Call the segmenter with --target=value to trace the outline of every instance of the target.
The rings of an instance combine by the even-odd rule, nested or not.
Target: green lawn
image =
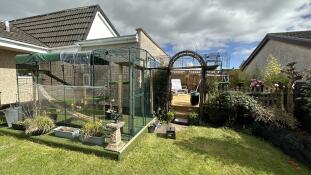
[[[248,174],[278,174],[282,175],[303,174],[311,174],[310,170],[305,166],[301,165],[298,171],[286,162],[292,159],[284,154],[279,150],[267,143],[255,137],[236,132],[229,129],[221,129],[198,127],[191,127],[177,134],[177,140],[164,139],[153,134],[146,134],[140,139],[135,147],[123,160],[119,161],[110,160],[96,156],[58,148],[53,148],[28,141],[19,139],[9,136],[0,136],[0,174],[86,174],[186,174]]]

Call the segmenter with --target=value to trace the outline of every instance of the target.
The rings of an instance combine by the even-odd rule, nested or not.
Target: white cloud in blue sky
[[[145,0],[55,0],[12,0],[10,1],[2,1],[0,7],[0,17],[2,20],[23,17],[50,12],[63,9],[93,4],[99,4],[122,35],[133,34],[135,28],[141,27],[143,28],[171,54],[183,49],[194,49],[203,52],[208,52],[222,50],[226,51],[231,57],[231,66],[238,67],[242,60],[247,58],[252,49],[256,47],[259,41],[263,38],[266,33],[300,30],[311,30],[311,0],[262,0],[258,1],[248,0],[170,0],[159,0],[155,1]]]

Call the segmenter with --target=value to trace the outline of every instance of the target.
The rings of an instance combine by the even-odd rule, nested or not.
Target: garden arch
[[[203,57],[197,53],[193,51],[188,50],[184,50],[177,53],[170,59],[168,66],[168,77],[169,75],[168,82],[168,89],[169,95],[167,100],[168,104],[167,106],[170,107],[171,101],[171,78],[171,71],[175,62],[176,61],[180,58],[186,56],[192,57],[193,58],[197,60],[200,64],[201,65],[195,68],[201,68],[201,83],[199,88],[200,98],[199,105],[200,115],[200,120],[202,120],[203,114],[203,102],[204,104],[206,94],[205,91],[206,77],[207,65]]]

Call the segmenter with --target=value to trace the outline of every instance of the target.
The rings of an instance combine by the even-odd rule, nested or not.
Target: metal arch
[[[169,94],[167,98],[167,106],[168,110],[170,108],[171,100],[171,69],[172,69],[175,62],[177,60],[181,57],[185,56],[189,56],[195,58],[201,65],[201,84],[199,89],[200,95],[200,100],[199,104],[200,112],[199,118],[200,116],[200,122],[202,122],[202,119],[204,114],[203,105],[205,100],[206,94],[205,90],[206,78],[207,65],[202,56],[195,52],[190,50],[183,50],[185,51],[181,51],[175,54],[169,62],[168,67],[168,77],[169,75],[168,82],[168,89]]]
[[[181,51],[175,54],[169,62],[168,66],[170,70],[170,68],[172,68],[176,60],[177,60],[181,57],[185,56],[189,56],[194,58],[199,62],[202,67],[206,67],[207,66],[205,61],[204,60],[202,56],[195,52],[190,50],[183,50],[185,51]]]

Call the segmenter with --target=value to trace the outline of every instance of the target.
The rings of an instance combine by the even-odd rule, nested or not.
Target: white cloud
[[[175,46],[174,50],[189,49],[208,49],[212,47],[225,47],[228,42],[237,42],[250,43],[262,39],[266,33],[273,32],[280,32],[288,30],[304,30],[311,29],[311,18],[301,18],[306,15],[310,15],[311,0],[262,0],[258,1],[242,0],[235,1],[229,0],[178,0],[171,1],[165,0],[150,1],[146,0],[82,0],[78,1],[70,0],[55,0],[51,1],[47,0],[27,0],[3,1],[0,7],[0,18],[5,19],[11,19],[50,12],[58,10],[91,4],[99,4],[122,35],[135,33],[134,29],[140,27],[144,28],[153,38],[161,44],[170,43]]]
[[[234,52],[231,54],[234,55],[245,56],[249,56],[253,51],[255,48],[236,48]]]

